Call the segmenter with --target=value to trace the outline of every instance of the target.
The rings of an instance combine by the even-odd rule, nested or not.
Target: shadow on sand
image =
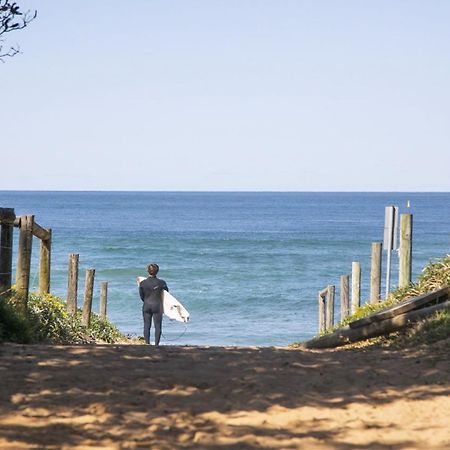
[[[449,356],[445,347],[429,350],[399,352],[378,349],[311,352],[277,348],[155,347],[123,345],[81,346],[24,346],[7,344],[0,347],[0,440],[2,448],[70,448],[75,447],[176,449],[181,448],[221,449],[308,448],[363,449],[367,448],[388,449],[416,448],[411,437],[387,442],[383,436],[397,422],[385,423],[366,412],[399,400],[424,400],[450,395]],[[346,436],[352,433],[367,433],[367,440],[352,444]],[[363,418],[348,409],[351,405],[366,408]]]

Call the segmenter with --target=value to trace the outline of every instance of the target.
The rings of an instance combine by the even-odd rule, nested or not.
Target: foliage
[[[384,301],[376,304],[372,304],[368,303],[360,307],[350,316],[343,320],[331,330],[324,333],[327,334],[351,322],[367,316],[373,313],[390,307],[402,301],[446,286],[450,286],[450,254],[443,258],[432,261],[425,267],[415,283],[403,288],[399,288],[389,294],[388,298]],[[385,345],[398,344],[410,344],[422,342],[433,342],[439,339],[444,339],[450,337],[450,313],[447,311],[441,311],[415,324],[404,331],[392,334],[390,338],[372,338],[369,343],[382,343]]]
[[[39,295],[35,294],[30,294],[28,302],[28,309],[26,313],[21,312],[16,306],[17,302],[17,297],[13,295],[0,301],[0,340],[24,343],[34,342],[71,343],[107,342],[112,343],[126,339],[115,326],[106,319],[101,319],[96,313],[91,313],[91,323],[88,329],[81,322],[82,311],[78,310],[76,316],[72,317],[67,311],[64,302],[59,298],[50,294]]]
[[[30,343],[33,339],[33,335],[32,328],[29,321],[22,315],[17,313],[16,307],[9,302],[7,298],[0,298],[0,342],[4,341],[8,341],[20,343]]]
[[[8,0],[0,0],[0,36],[7,33],[25,28],[29,23],[35,19],[37,15],[37,11],[32,12],[28,11],[24,13],[20,11],[20,6],[15,2],[11,2]],[[8,49],[3,49],[3,40],[0,40],[0,61],[3,61],[3,57],[12,57],[21,51],[18,46],[12,46]]]
[[[42,295],[30,294],[28,302],[28,313],[30,318],[35,325],[35,336],[38,341],[49,341],[61,343],[77,342],[83,339],[83,335],[82,331],[77,329],[76,325],[67,312],[65,306],[60,299],[48,294]]]
[[[446,339],[450,337],[450,311],[446,310],[441,310],[419,322],[415,324],[402,335],[398,339],[398,344],[404,345],[419,344],[427,344]]]
[[[111,323],[106,319],[101,319],[96,313],[91,313],[90,324],[89,330],[83,329],[89,334],[89,338],[97,342],[102,341],[100,342],[113,343],[125,339],[125,336],[118,330],[116,326]],[[81,324],[81,311],[78,311],[77,318]]]

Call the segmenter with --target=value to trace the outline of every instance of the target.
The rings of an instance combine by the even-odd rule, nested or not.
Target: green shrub
[[[0,342],[7,341],[22,343],[30,343],[33,339],[33,328],[25,315],[18,314],[14,306],[9,303],[9,298],[4,297],[0,299]]]
[[[49,294],[40,295],[34,294],[30,294],[28,302],[28,311],[30,319],[36,324],[35,331],[35,338],[39,341],[48,341],[56,343],[66,343],[79,342],[83,340],[83,334],[79,332],[73,320],[68,313],[64,304],[59,298]]]
[[[83,326],[81,319],[82,313],[80,309],[74,318],[67,312],[65,303],[59,298],[50,294],[40,295],[33,293],[29,295],[27,313],[22,312],[18,306],[17,297],[13,294],[6,298],[0,300],[0,340],[22,343],[37,342],[46,342],[67,344],[72,343],[106,342],[113,343],[119,340],[127,340],[117,328],[106,319],[100,319],[97,314],[91,312],[91,321],[89,329]]]
[[[426,318],[421,321],[414,324],[398,336],[394,344],[402,346],[408,345],[427,344],[450,338],[450,311],[446,310],[441,310]]]
[[[118,328],[107,320],[100,319],[98,315],[92,312],[90,320],[90,327],[88,331],[91,338],[96,341],[100,341],[109,343],[113,343],[126,337],[118,330]]]

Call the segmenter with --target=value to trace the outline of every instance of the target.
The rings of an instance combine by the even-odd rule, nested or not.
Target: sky
[[[88,2],[35,0],[17,1],[23,10],[38,9],[38,18],[25,29],[5,36],[6,44],[19,44],[23,53],[0,64],[0,161],[1,167],[0,190],[279,191],[450,191],[450,1],[398,0],[358,1],[346,0],[136,0],[132,1],[100,0]]]

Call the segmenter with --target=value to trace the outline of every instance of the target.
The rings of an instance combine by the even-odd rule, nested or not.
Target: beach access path
[[[267,449],[450,449],[450,344],[449,340],[412,350],[387,350],[376,348],[311,351],[283,348],[203,347],[150,347],[142,345],[85,345],[69,346],[0,344],[0,449]]]

